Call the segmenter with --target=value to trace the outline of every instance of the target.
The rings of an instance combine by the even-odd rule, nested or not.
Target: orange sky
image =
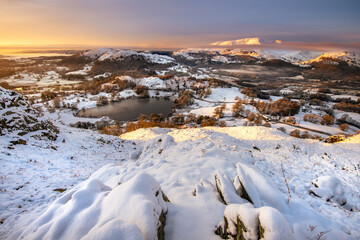
[[[307,0],[292,2],[281,0],[260,0],[256,3],[249,1],[227,0],[227,4],[213,0],[199,0],[195,1],[187,0],[177,1],[157,0],[27,0],[0,0],[0,47],[27,48],[85,48],[105,46],[111,47],[172,48],[195,47],[207,46],[212,42],[251,37],[259,37],[271,39],[280,39],[286,42],[293,42],[325,46],[329,45],[342,46],[350,46],[360,42],[360,18],[358,12],[360,8],[360,1],[356,0],[341,1],[331,0],[321,0],[315,1]]]

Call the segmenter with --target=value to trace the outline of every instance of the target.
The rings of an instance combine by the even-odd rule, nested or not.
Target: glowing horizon
[[[223,41],[234,39],[259,37],[274,40],[279,39],[290,45],[311,45],[318,46],[324,43],[328,46],[358,47],[360,42],[360,16],[357,12],[360,8],[360,2],[356,0],[341,2],[334,0],[328,0],[292,2],[280,0],[267,1],[263,0],[255,2],[249,1],[228,0],[226,4],[213,0],[201,0],[195,1],[185,0],[178,2],[163,0],[106,0],[102,1],[90,0],[54,0],[50,1],[42,0],[0,0],[0,48],[83,48],[106,47],[145,48],[172,48],[205,47],[214,42]]]

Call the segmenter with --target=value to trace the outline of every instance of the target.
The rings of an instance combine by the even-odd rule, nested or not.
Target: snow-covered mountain
[[[167,64],[172,62],[176,60],[171,57],[163,55],[155,54],[148,52],[140,52],[132,50],[117,49],[109,48],[99,48],[97,49],[93,49],[82,53],[82,56],[90,58],[93,60],[103,61],[106,60],[111,60],[116,61],[121,60],[128,57],[135,56],[133,57],[139,56],[143,57],[146,61],[153,63],[163,64]]]
[[[223,41],[219,41],[212,43],[211,44],[211,45],[216,46],[227,46],[246,45],[263,45],[276,44],[280,44],[283,42],[280,40],[270,40],[257,37],[253,38],[245,38],[234,40]]]
[[[249,56],[255,58],[253,59],[262,60],[277,59],[296,64],[309,64],[315,62],[326,61],[333,60],[346,61],[349,65],[360,66],[360,52],[351,52],[347,51],[333,52],[316,51],[302,50],[262,49],[256,49],[256,48],[249,50],[239,49],[209,48],[190,48],[186,49],[182,49],[174,52],[172,56],[180,56],[185,58],[189,60],[199,59],[198,54],[206,54],[218,56]]]

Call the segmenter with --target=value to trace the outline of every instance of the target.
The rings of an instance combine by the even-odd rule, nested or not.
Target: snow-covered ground
[[[246,172],[248,180],[242,180],[247,184],[252,183],[254,188],[248,190],[254,201],[254,208],[261,210],[265,206],[275,209],[289,226],[288,239],[299,239],[314,238],[322,231],[329,231],[325,236],[329,239],[358,239],[360,235],[358,227],[360,222],[359,183],[358,171],[360,150],[357,143],[324,144],[317,141],[296,139],[274,129],[259,127],[242,127],[171,130],[173,129],[143,129],[123,135],[117,139],[87,131],[67,130],[56,144],[59,150],[41,149],[34,153],[27,145],[9,152],[10,156],[3,153],[8,172],[21,171],[23,175],[9,174],[3,181],[12,187],[12,193],[2,194],[3,201],[12,207],[4,206],[4,213],[15,211],[14,201],[23,206],[1,224],[4,237],[12,236],[16,238],[20,233],[31,238],[43,236],[65,239],[75,236],[80,238],[94,232],[110,231],[109,234],[123,228],[123,224],[129,224],[139,230],[145,239],[155,239],[146,235],[161,210],[154,216],[143,210],[141,198],[130,204],[123,201],[120,193],[123,191],[131,197],[140,190],[127,187],[142,179],[146,179],[139,186],[155,186],[159,185],[170,201],[163,209],[167,208],[165,231],[165,239],[220,239],[214,232],[217,226],[229,210],[221,201],[215,187],[214,175],[226,175],[225,179],[234,179],[239,173],[239,168]],[[336,178],[343,192],[341,196],[348,201],[343,207],[333,199],[328,202],[309,193],[312,186],[312,181],[322,176],[331,176]],[[34,208],[62,195],[52,190],[57,188],[67,188],[60,199],[48,206],[46,213]],[[88,180],[70,190],[72,184],[76,184],[86,177],[98,167],[110,162],[114,163],[99,170]],[[112,228],[105,228],[104,221],[117,221],[121,220],[122,225]],[[244,202],[240,197],[233,197],[232,204]],[[281,220],[274,220],[274,235],[279,227],[275,225]],[[157,209],[164,204],[158,202],[153,209]],[[88,226],[85,232],[76,226]],[[39,174],[35,181],[31,174]],[[146,228],[140,221],[145,218]],[[139,174],[146,173],[154,179]],[[25,186],[17,190],[13,189],[21,185]],[[75,220],[78,224],[66,224]],[[20,212],[36,209],[28,213]],[[85,225],[89,218],[94,219]],[[14,161],[14,155],[20,160]],[[242,207],[251,210],[248,205]],[[133,220],[135,214],[139,220]],[[119,213],[108,215],[113,211]],[[256,204],[256,195],[259,200]]]

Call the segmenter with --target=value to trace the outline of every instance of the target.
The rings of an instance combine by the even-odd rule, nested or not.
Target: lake
[[[117,102],[113,103],[103,106],[82,110],[76,115],[79,117],[97,117],[108,116],[110,119],[122,121],[131,121],[136,120],[142,114],[149,115],[152,113],[156,113],[161,114],[165,117],[172,112],[172,108],[174,104],[174,102],[170,100],[166,100],[163,98],[152,98],[142,99],[133,98],[129,99],[123,100],[121,102]]]

